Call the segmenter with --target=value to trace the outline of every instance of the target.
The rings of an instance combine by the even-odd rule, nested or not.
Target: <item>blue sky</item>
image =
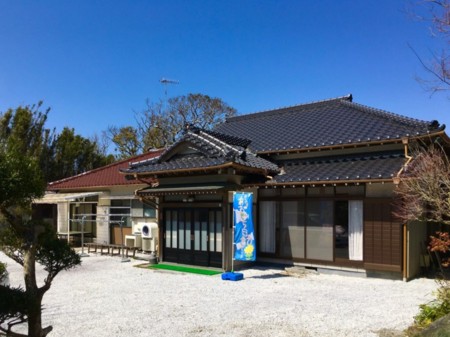
[[[424,120],[435,120],[450,125],[449,94],[429,95],[414,78],[426,74],[408,44],[427,60],[440,42],[431,37],[426,23],[414,21],[406,12],[411,1],[391,0],[243,1],[213,1],[90,0],[68,1],[62,0],[20,1],[0,0],[0,112],[12,107],[44,101],[44,106],[52,108],[47,126],[60,130],[65,126],[73,127],[77,133],[87,137],[100,133],[110,125],[122,126],[135,124],[134,113],[145,108],[145,100],[157,101],[164,98],[164,86],[158,81],[163,77],[178,80],[179,84],[166,86],[169,97],[190,93],[201,93],[221,98],[242,114],[346,95],[352,92],[355,102]]]

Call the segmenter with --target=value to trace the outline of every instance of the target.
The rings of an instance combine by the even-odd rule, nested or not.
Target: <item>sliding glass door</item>
[[[348,200],[312,198],[308,199],[277,201],[259,201],[259,253],[284,258],[288,258],[324,261],[335,261],[340,260],[363,261],[363,200]]]
[[[276,250],[276,237],[277,215],[277,202],[273,201],[261,201],[259,204],[259,222],[260,238],[259,249],[261,253],[275,254]]]
[[[307,200],[306,229],[306,259],[332,261],[333,259],[333,244],[334,240],[333,235],[333,201],[327,200]]]
[[[222,267],[222,212],[220,209],[200,208],[198,209],[166,209],[164,212],[164,243],[163,252],[165,261],[187,264]]]

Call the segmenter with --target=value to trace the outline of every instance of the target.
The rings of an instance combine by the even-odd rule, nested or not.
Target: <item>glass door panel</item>
[[[166,210],[165,215],[165,246],[169,248],[171,247],[171,212],[170,210]]]
[[[331,261],[333,260],[334,239],[333,234],[333,201],[325,200],[308,200],[307,205],[307,219],[306,242],[306,250],[308,259]]]
[[[285,201],[281,203],[282,211],[281,234],[280,252],[282,257],[305,258],[305,236],[304,213],[304,201]]]
[[[340,200],[335,202],[335,221],[334,225],[335,237],[335,258],[347,259],[349,258],[348,249],[348,223],[349,219],[348,214],[348,200]]]
[[[259,209],[260,229],[260,251],[263,253],[275,253],[276,249],[276,207],[277,205],[275,201],[261,201]]]
[[[205,211],[201,213],[201,250],[203,251],[207,251],[208,249],[208,215],[207,211]]]
[[[217,211],[216,214],[216,220],[215,224],[216,230],[215,228],[216,241],[215,239],[216,252],[222,252],[222,213],[221,211]]]
[[[359,261],[363,260],[363,200],[353,200],[349,202],[349,206],[348,210],[349,216],[349,232],[348,236],[349,258],[350,260]]]
[[[173,211],[172,214],[172,230],[171,228],[172,234],[172,248],[178,248],[177,242],[178,234],[177,236],[178,226],[178,213],[177,211]]]
[[[212,252],[216,251],[215,242],[216,244],[215,227],[215,212],[213,211],[209,211],[209,251],[213,251]]]
[[[191,248],[191,211],[186,211],[185,224],[185,248],[186,250],[190,250]]]
[[[194,211],[194,250],[199,251],[200,249],[200,235],[201,231],[200,220],[200,215],[198,210]]]
[[[182,212],[179,212],[178,231],[179,243],[179,247],[180,249],[184,249],[185,247],[185,215],[184,211],[180,211]]]

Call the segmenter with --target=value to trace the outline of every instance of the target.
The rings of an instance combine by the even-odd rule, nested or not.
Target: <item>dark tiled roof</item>
[[[205,168],[217,166],[224,164],[226,161],[224,157],[214,158],[208,158],[203,155],[195,154],[188,155],[178,155],[171,158],[171,160],[162,162],[158,161],[151,161],[137,165],[132,166],[124,172],[129,173],[141,173],[154,172],[182,170],[197,168]]]
[[[237,137],[232,137],[214,132],[206,132],[200,129],[195,128],[187,131],[181,139],[163,153],[159,158],[130,164],[129,168],[121,171],[128,173],[147,173],[169,171],[186,170],[200,168],[211,168],[223,165],[231,162],[245,167],[265,170],[272,173],[278,172],[279,168],[273,163],[257,156],[246,150],[242,145],[246,145],[246,141]],[[187,148],[191,150],[183,152]]]
[[[119,172],[119,169],[127,168],[130,162],[141,160],[146,160],[157,157],[164,151],[158,149],[157,151],[153,151],[124,160],[77,175],[57,181],[50,182],[46,189],[52,191],[79,188],[96,187],[113,186],[124,185],[129,185],[133,183],[127,180],[124,175]]]
[[[444,129],[436,122],[426,122],[398,115],[352,102],[352,95],[343,97],[230,118],[226,122],[216,127],[214,131],[203,130],[191,126],[180,140],[156,159],[132,164],[125,173],[146,173],[185,170],[200,168],[213,168],[230,162],[251,168],[262,169],[275,176],[274,183],[320,181],[344,181],[382,179],[389,179],[399,171],[404,162],[403,153],[359,154],[319,159],[305,159],[281,163],[284,167],[284,173],[276,175],[279,171],[277,165],[255,154],[272,153],[296,150],[300,151],[322,147],[339,146],[352,146],[365,143],[378,143],[399,140],[405,137],[423,136]]]
[[[283,166],[285,173],[274,176],[274,182],[279,183],[286,183],[297,182],[308,183],[334,181],[332,182],[366,180],[388,180],[395,176],[405,162],[404,156],[402,152],[385,152],[383,153],[359,154],[355,155],[339,156],[305,159],[293,161],[285,162]]]
[[[232,136],[248,138],[251,142],[250,147],[254,152],[277,152],[295,149],[308,149],[326,146],[344,145],[400,139],[407,136],[416,136],[425,135],[429,132],[439,128],[438,123],[422,121],[398,115],[381,110],[372,108],[352,102],[352,95],[344,97],[251,114],[233,117],[216,127],[214,131]]]
[[[212,136],[219,140],[224,142],[230,145],[232,145],[244,148],[248,147],[248,146],[251,142],[251,140],[244,138],[233,136],[209,130],[203,130],[203,132]]]

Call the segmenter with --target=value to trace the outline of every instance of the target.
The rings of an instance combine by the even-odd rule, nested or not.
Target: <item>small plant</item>
[[[450,250],[450,234],[447,232],[436,232],[436,236],[431,236],[430,239],[429,249],[434,252],[439,252],[445,254],[449,252]],[[450,265],[450,258],[446,257],[442,258],[441,263],[443,267],[449,267]]]
[[[420,310],[419,314],[414,317],[415,322],[413,326],[408,329],[407,334],[410,336],[426,328],[432,323],[442,317],[450,313],[450,282],[447,280],[437,280],[440,286],[436,292],[436,299],[427,304],[420,305]]]

